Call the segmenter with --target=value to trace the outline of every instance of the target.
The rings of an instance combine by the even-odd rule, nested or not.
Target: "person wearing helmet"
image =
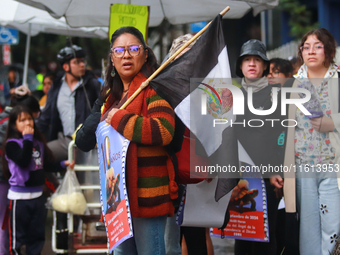
[[[58,54],[57,53],[57,58],[59,62],[65,71],[67,73],[71,75],[76,80],[80,80],[80,79],[85,73],[85,60],[86,54],[84,50],[80,47],[76,45],[71,45],[73,46],[67,46],[60,50]]]
[[[62,161],[68,159],[68,146],[72,135],[78,126],[83,123],[91,111],[93,105],[99,95],[101,87],[100,83],[95,77],[93,73],[85,69],[85,61],[86,53],[82,48],[76,45],[63,47],[58,53],[57,58],[63,70],[62,74],[55,79],[47,94],[46,104],[42,111],[37,123],[38,129],[45,134],[48,141],[47,145],[53,153],[56,160]],[[57,212],[57,228],[58,232],[56,237],[58,249],[68,249],[67,214]]]
[[[245,123],[245,125],[237,125],[236,129],[238,139],[256,166],[269,165],[274,167],[283,163],[283,153],[279,154],[283,148],[277,146],[277,142],[282,130],[281,121],[277,121],[277,123],[272,123],[265,120],[272,119],[281,120],[280,110],[279,103],[275,111],[269,115],[263,115],[255,114],[248,108],[248,97],[252,97],[250,103],[257,111],[272,109],[272,95],[277,96],[277,93],[272,92],[272,86],[270,86],[266,77],[269,71],[269,60],[266,55],[266,47],[261,41],[253,39],[243,44],[241,48],[241,52],[236,64],[236,74],[242,78],[242,86],[241,90],[244,96],[245,108],[244,115],[238,115],[235,123]],[[264,178],[267,202],[266,208],[263,208],[263,213],[268,215],[267,220],[269,227],[269,242],[252,242],[240,240],[235,240],[235,255],[251,254],[276,255],[276,247],[275,230],[278,204],[279,200],[276,196],[275,188],[270,183],[269,176],[259,174],[256,178]],[[258,125],[259,121],[262,121],[263,125]]]
[[[64,72],[54,81],[48,93],[45,107],[42,112],[37,124],[38,128],[45,134],[48,141],[48,146],[54,153],[56,160],[66,160],[68,156],[68,145],[75,130],[80,124],[84,122],[86,118],[90,113],[95,100],[98,98],[101,86],[93,73],[85,69],[85,61],[86,53],[82,48],[76,45],[68,45],[59,51],[57,58]]]

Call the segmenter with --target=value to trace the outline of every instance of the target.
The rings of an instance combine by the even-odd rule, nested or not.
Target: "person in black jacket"
[[[80,47],[76,45],[67,46],[59,51],[57,57],[65,72],[63,76],[59,76],[54,82],[48,93],[46,105],[42,112],[37,124],[38,129],[45,134],[48,141],[48,146],[53,152],[56,160],[63,160],[67,159],[68,144],[71,140],[71,136],[79,125],[82,124],[90,113],[93,105],[100,93],[101,85],[95,77],[92,72],[85,69],[85,51]]]
[[[37,127],[46,137],[49,142],[47,144],[49,148],[53,153],[56,160],[60,161],[68,159],[68,147],[69,143],[72,139],[72,135],[78,126],[83,123],[91,111],[92,107],[99,96],[101,87],[100,83],[95,77],[93,73],[85,69],[85,59],[86,55],[84,50],[80,47],[76,45],[67,46],[60,50],[57,57],[64,71],[63,75],[59,76],[54,80],[53,84],[48,92],[46,104],[37,123]],[[68,249],[67,241],[68,239],[67,222],[67,214],[57,212],[56,226],[57,230],[56,245],[58,249]]]
[[[280,97],[272,88],[267,81],[266,76],[269,71],[269,60],[266,55],[266,48],[264,44],[258,40],[252,39],[243,44],[240,55],[236,64],[236,74],[242,78],[242,86],[241,90],[245,99],[245,113],[242,115],[238,115],[235,123],[245,123],[245,125],[237,125],[237,134],[238,140],[242,145],[256,166],[279,166],[283,161],[282,148],[277,146],[278,137],[283,130],[279,120],[273,124],[265,119],[274,119],[281,120],[280,109],[280,101],[278,100],[277,108],[273,113],[266,115],[255,114],[247,107],[248,97],[252,96],[252,107],[258,111],[264,111],[272,108],[272,95]],[[267,205],[266,210],[267,210],[269,230],[269,242],[262,242],[235,240],[235,255],[276,255],[276,243],[275,232],[277,211],[279,200],[276,196],[274,188],[270,183],[268,176],[263,175],[266,193]],[[253,120],[259,121],[256,124],[251,122]],[[263,125],[258,124],[261,120]],[[281,178],[280,182],[284,183]],[[256,127],[251,125],[257,125]]]

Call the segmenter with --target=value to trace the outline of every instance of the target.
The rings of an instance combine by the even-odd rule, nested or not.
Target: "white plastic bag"
[[[78,180],[74,171],[68,169],[61,184],[54,193],[51,198],[51,204],[53,209],[60,212],[77,214],[82,215],[84,214],[87,207],[86,201],[84,195],[81,190]]]

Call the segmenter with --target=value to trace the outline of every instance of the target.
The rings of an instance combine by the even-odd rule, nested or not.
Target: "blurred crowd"
[[[101,70],[89,71],[86,67],[86,52],[79,45],[66,45],[56,56],[60,69],[57,73],[41,73],[36,77],[42,84],[33,89],[23,83],[16,66],[8,67],[7,77],[0,85],[0,140],[2,161],[0,178],[0,255],[19,254],[22,246],[26,245],[26,254],[40,254],[44,243],[45,202],[54,190],[46,182],[53,183],[55,189],[58,183],[52,171],[64,175],[66,166],[73,165],[68,160],[68,146],[72,139],[81,150],[88,151],[96,146],[95,130],[101,121],[105,121],[131,141],[127,158],[127,187],[135,236],[120,244],[113,254],[174,255],[213,255],[214,251],[208,228],[176,226],[174,213],[179,207],[173,202],[180,196],[181,188],[175,179],[175,166],[171,160],[176,156],[168,151],[167,146],[175,140],[176,117],[171,105],[149,86],[125,109],[119,109],[138,88],[159,66],[159,62],[137,29],[123,26],[112,35],[107,69],[104,77]],[[340,193],[335,172],[329,175],[317,173],[310,178],[304,178],[310,166],[325,165],[327,170],[339,166],[340,127],[338,67],[334,62],[336,43],[333,36],[325,29],[320,28],[309,31],[300,42],[297,56],[286,59],[277,58],[267,59],[265,44],[253,38],[243,44],[235,66],[242,93],[248,98],[248,89],[252,88],[252,101],[255,109],[268,110],[272,105],[273,90],[280,99],[283,88],[305,88],[311,91],[316,107],[308,109],[312,115],[307,115],[294,105],[289,105],[286,116],[282,116],[280,107],[269,117],[281,120],[286,119],[295,120],[296,126],[287,128],[277,127],[274,139],[269,139],[270,127],[264,126],[260,131],[246,128],[238,130],[245,143],[257,146],[254,164],[293,165],[300,169],[299,173],[288,178],[282,174],[274,175],[264,180],[267,197],[269,232],[269,242],[235,240],[235,255],[332,254],[337,250],[337,239],[340,234]],[[67,214],[57,213],[57,236],[59,248],[68,249]],[[169,57],[194,36],[188,34],[175,39],[169,53]],[[278,137],[283,131],[287,135],[280,156],[275,149]],[[191,130],[183,127],[183,132],[177,142],[180,148]],[[238,122],[247,121],[255,117],[247,110],[245,115],[236,117]],[[152,181],[152,192],[140,187],[142,180]],[[234,188],[233,203],[243,195]],[[284,197],[285,209],[279,209],[279,203]],[[178,58],[194,47],[194,41]],[[290,99],[296,99],[297,95],[290,93]],[[112,194],[116,198],[116,190],[112,190]],[[178,161],[186,159],[178,157]],[[200,181],[210,181],[204,178]]]

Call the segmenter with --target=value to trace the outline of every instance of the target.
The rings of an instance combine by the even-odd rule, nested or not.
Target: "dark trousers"
[[[276,196],[274,191],[274,187],[270,183],[268,179],[265,179],[265,183],[267,199],[268,216],[269,232],[269,242],[261,242],[247,241],[235,240],[235,255],[276,255],[277,248],[276,243],[276,224],[279,200]]]
[[[276,231],[277,252],[277,255],[281,255],[283,250],[285,246],[285,231],[286,227],[285,223],[286,213],[284,208],[279,210],[278,210],[277,214]]]
[[[62,249],[67,250],[68,248],[68,240],[69,234],[68,230],[67,213],[56,212],[55,210],[56,216],[56,248],[58,249]]]
[[[26,255],[40,255],[44,245],[45,239],[45,224],[46,214],[45,205],[46,199],[43,195],[37,198],[28,200],[10,200],[9,234],[10,244],[9,243],[10,254],[16,254],[21,255],[20,250],[20,246],[26,245]]]
[[[188,253],[188,255],[207,255],[207,251],[205,227],[181,227],[181,237],[184,236],[186,242]]]

